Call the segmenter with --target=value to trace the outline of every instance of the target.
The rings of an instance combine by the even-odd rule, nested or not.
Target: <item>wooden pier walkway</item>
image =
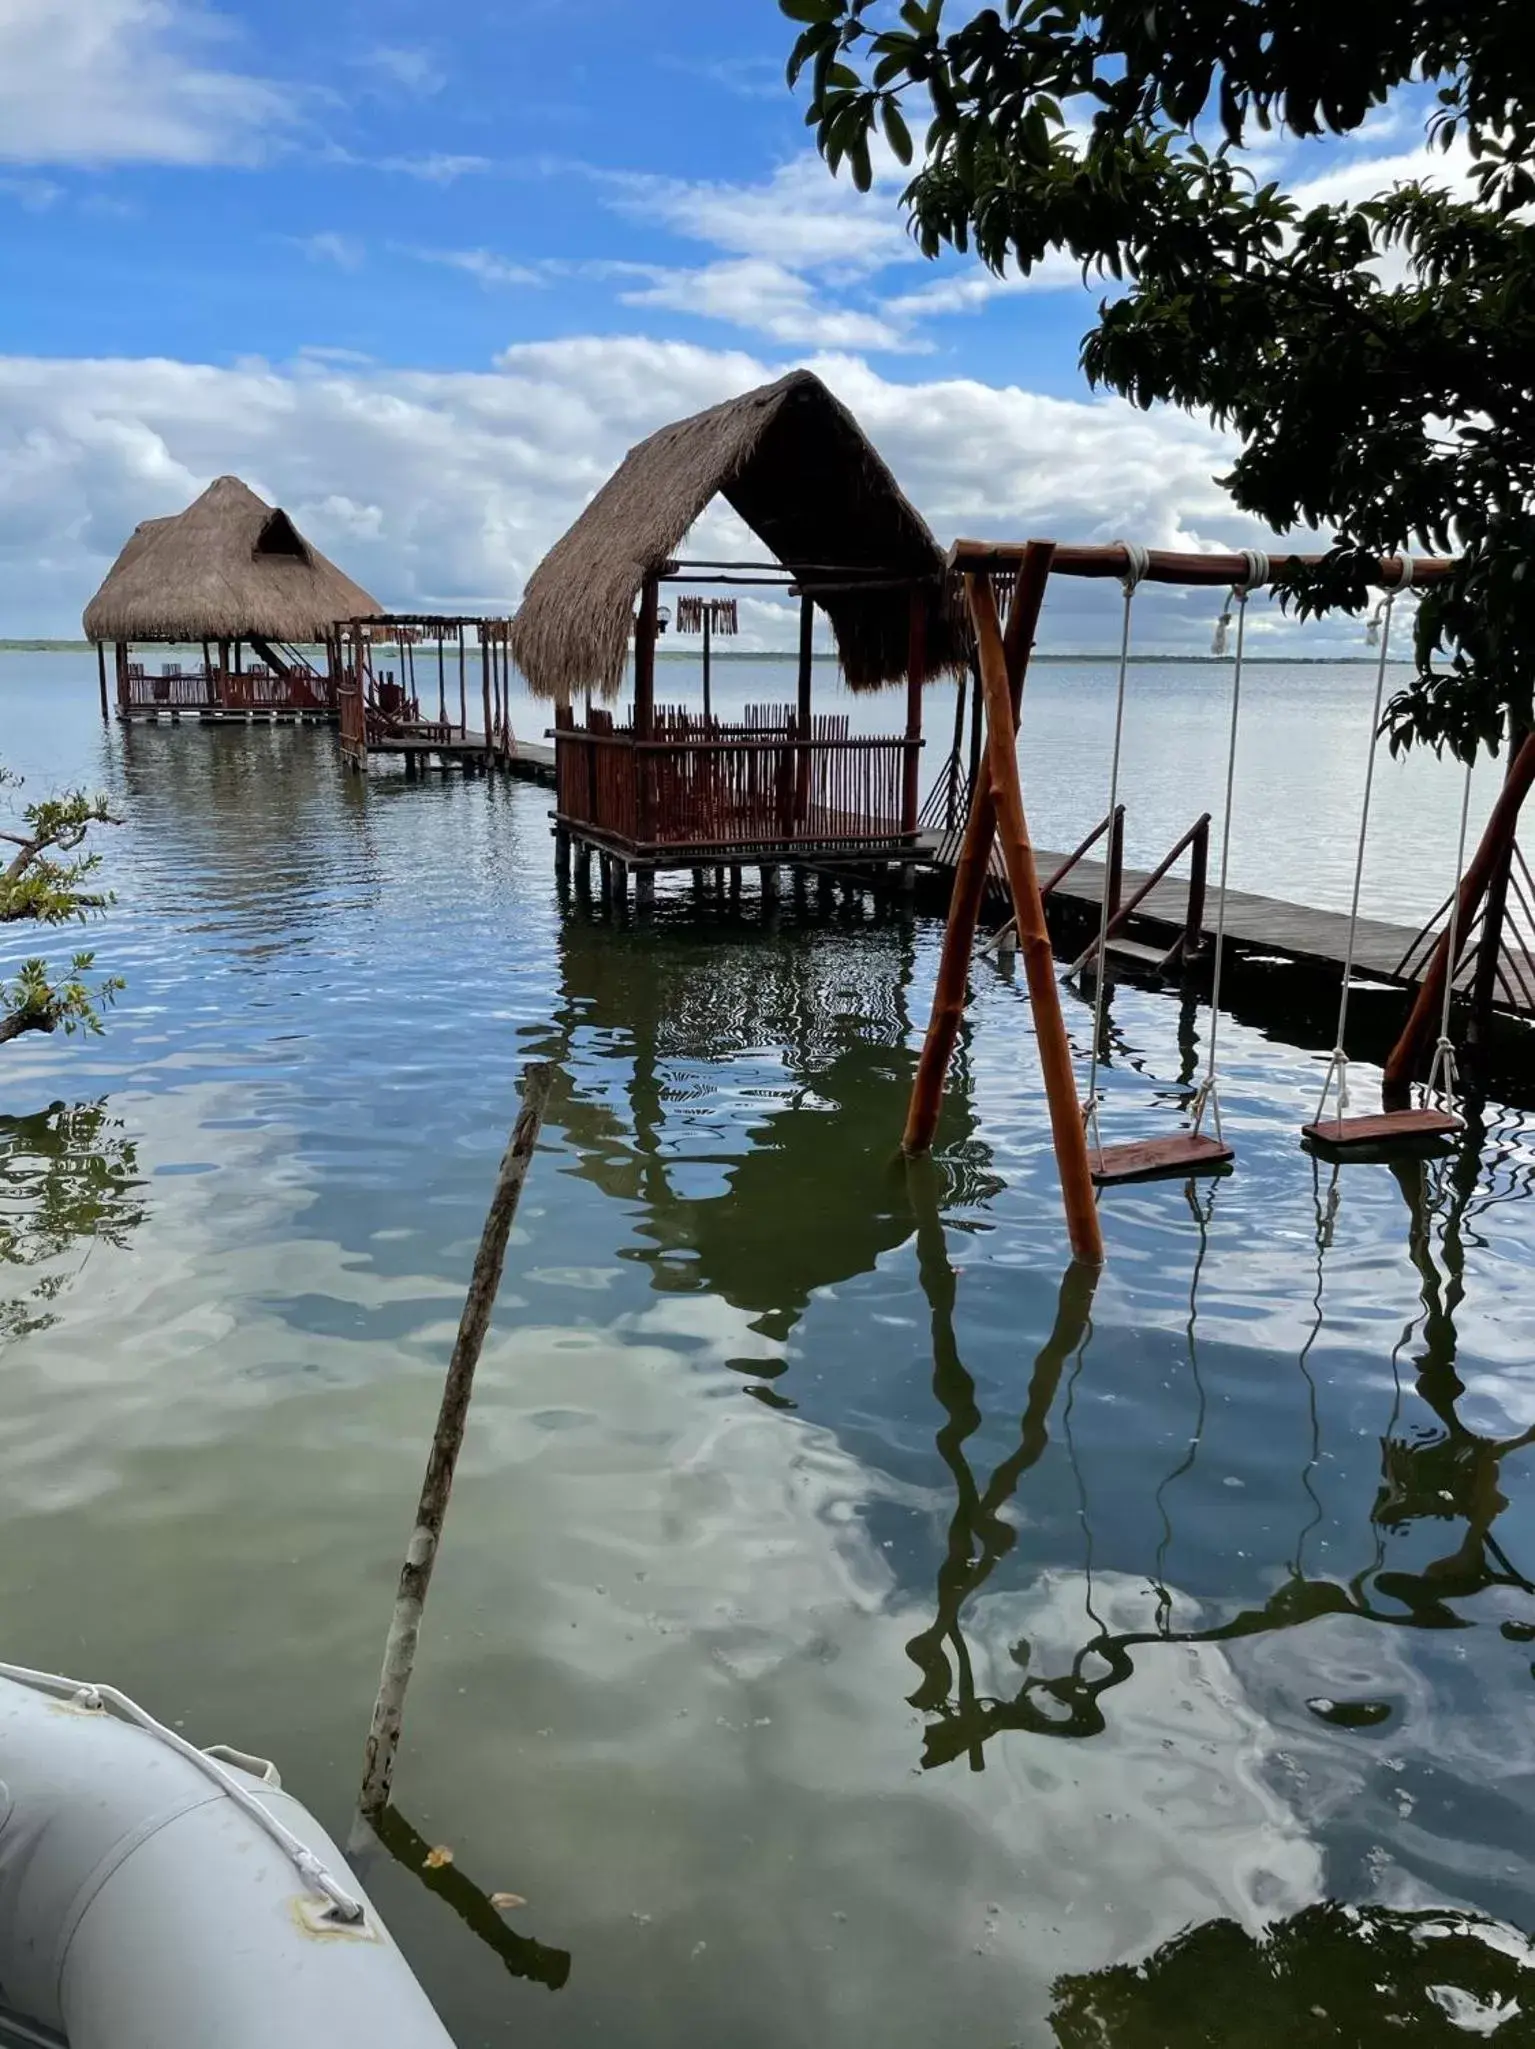
[[[1294,965],[1339,982],[1347,947],[1347,914],[1304,906],[1233,888],[1226,892],[1227,945],[1254,964],[1266,961]],[[1420,936],[1419,929],[1377,919],[1360,917],[1354,944],[1354,980],[1406,988],[1417,984],[1423,949],[1406,975],[1401,964]],[[1131,919],[1126,936],[1132,941],[1154,937],[1168,947],[1184,929],[1188,908],[1187,878],[1174,872],[1154,887]],[[1087,945],[1097,927],[1105,880],[1105,864],[1083,858],[1055,890],[1051,903],[1073,913],[1073,928],[1080,924]],[[948,885],[953,871],[943,864],[944,836],[929,835],[925,850],[935,875]],[[1037,847],[1034,860],[1041,879],[1049,877],[1069,856]],[[1005,878],[993,871],[989,896],[999,923],[1007,917]],[[1121,900],[1128,901],[1145,882],[1150,872],[1125,868]],[[1212,939],[1218,908],[1216,884],[1211,877],[1204,925]],[[1535,965],[1521,955],[1516,959],[1526,982],[1535,989]],[[1535,1008],[1500,998],[1500,1007],[1535,1016]],[[1472,970],[1472,959],[1467,957],[1457,982],[1463,988]]]

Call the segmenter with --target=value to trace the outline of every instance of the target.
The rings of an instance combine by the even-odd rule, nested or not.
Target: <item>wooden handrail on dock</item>
[[[1113,910],[1105,930],[1068,969],[1067,980],[1079,975],[1101,949],[1119,935],[1140,905],[1163,880],[1185,851],[1193,849],[1184,931],[1161,963],[1167,969],[1196,951],[1202,942],[1208,867],[1208,845],[1211,816],[1206,812],[1184,833],[1156,868],[1140,885],[1129,900]]]

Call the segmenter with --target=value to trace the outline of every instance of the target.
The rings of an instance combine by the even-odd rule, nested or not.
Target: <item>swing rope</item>
[[[1109,835],[1107,854],[1112,857],[1120,771],[1133,607],[1138,587],[1151,565],[1148,551],[1138,544],[1122,541],[1128,563],[1122,580],[1123,610],[1108,807]],[[1095,1151],[1101,1159],[1103,1149],[1098,1115],[1100,1102],[1097,1086],[1105,1009],[1106,985],[1105,963],[1108,938],[1110,860],[1106,858],[1103,875],[1098,946],[1094,958],[1095,989],[1091,1061],[1087,1097],[1082,1111]]]
[[[1459,1095],[1459,1078],[1455,1052],[1450,1035],[1453,995],[1459,956],[1460,899],[1464,873],[1473,766],[1468,762],[1464,783],[1454,884],[1451,899],[1448,932],[1448,951],[1439,1034],[1428,1078],[1423,1091],[1423,1101],[1426,1108],[1430,1097],[1439,1091],[1453,1102]]]
[[[1222,831],[1215,952],[1213,964],[1208,1066],[1193,1104],[1192,1132],[1198,1137],[1208,1108],[1217,1142],[1224,1143],[1218,1085],[1218,1041],[1226,927],[1230,847],[1245,648],[1248,597],[1253,589],[1268,583],[1271,571],[1269,559],[1263,551],[1245,550],[1246,573],[1242,582],[1232,587],[1231,598],[1236,604],[1236,642]],[[1224,652],[1225,632],[1231,615],[1225,610],[1217,627],[1218,652]]]
[[[1325,1074],[1314,1123],[1321,1123],[1336,1080],[1339,1123],[1343,1121],[1351,1105],[1345,1038],[1355,954],[1373,784],[1391,632],[1396,596],[1411,586],[1413,574],[1412,558],[1403,554],[1398,585],[1386,592],[1368,626],[1369,644],[1378,644],[1379,654],[1343,972],[1336,1040]]]

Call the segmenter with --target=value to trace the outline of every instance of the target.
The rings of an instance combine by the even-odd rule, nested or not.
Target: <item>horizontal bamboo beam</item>
[[[1224,587],[1242,583],[1249,567],[1245,554],[1148,551],[1144,580],[1163,584]],[[1056,547],[1051,574],[1100,579],[1123,579],[1130,567],[1129,551],[1121,544],[1103,546],[1063,545]],[[1017,570],[1030,543],[992,543],[959,539],[949,551],[948,562],[952,570],[974,573]],[[1428,585],[1446,579],[1457,566],[1455,558],[1412,558],[1412,585]],[[1293,567],[1318,567],[1329,558],[1321,554],[1270,553],[1268,559],[1272,575]],[[1401,581],[1403,557],[1395,555],[1377,559],[1376,581],[1395,588]]]

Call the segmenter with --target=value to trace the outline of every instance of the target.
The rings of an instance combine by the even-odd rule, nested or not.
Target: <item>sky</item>
[[[823,168],[782,74],[793,32],[772,0],[28,0],[0,0],[0,637],[75,635],[83,606],[138,520],[179,510],[217,474],[237,472],[391,608],[509,610],[533,567],[633,443],[661,424],[808,364],[851,406],[938,537],[1136,539],[1149,546],[1243,546],[1263,540],[1215,482],[1231,451],[1209,422],[1089,393],[1076,363],[1095,300],[1068,264],[1022,285],[955,258],[927,263],[905,233],[893,165],[863,198]],[[1327,198],[1368,194],[1423,166],[1421,115],[1388,107],[1349,143],[1271,149],[1265,166]],[[1146,647],[1208,647],[1209,594],[1147,593]],[[1116,639],[1113,588],[1092,586],[1050,616],[1058,646],[1104,648]],[[1357,626],[1294,628],[1264,609],[1253,625],[1275,652],[1356,651]],[[748,608],[743,645],[786,643],[787,624],[769,607]],[[707,539],[740,541],[719,518]]]

